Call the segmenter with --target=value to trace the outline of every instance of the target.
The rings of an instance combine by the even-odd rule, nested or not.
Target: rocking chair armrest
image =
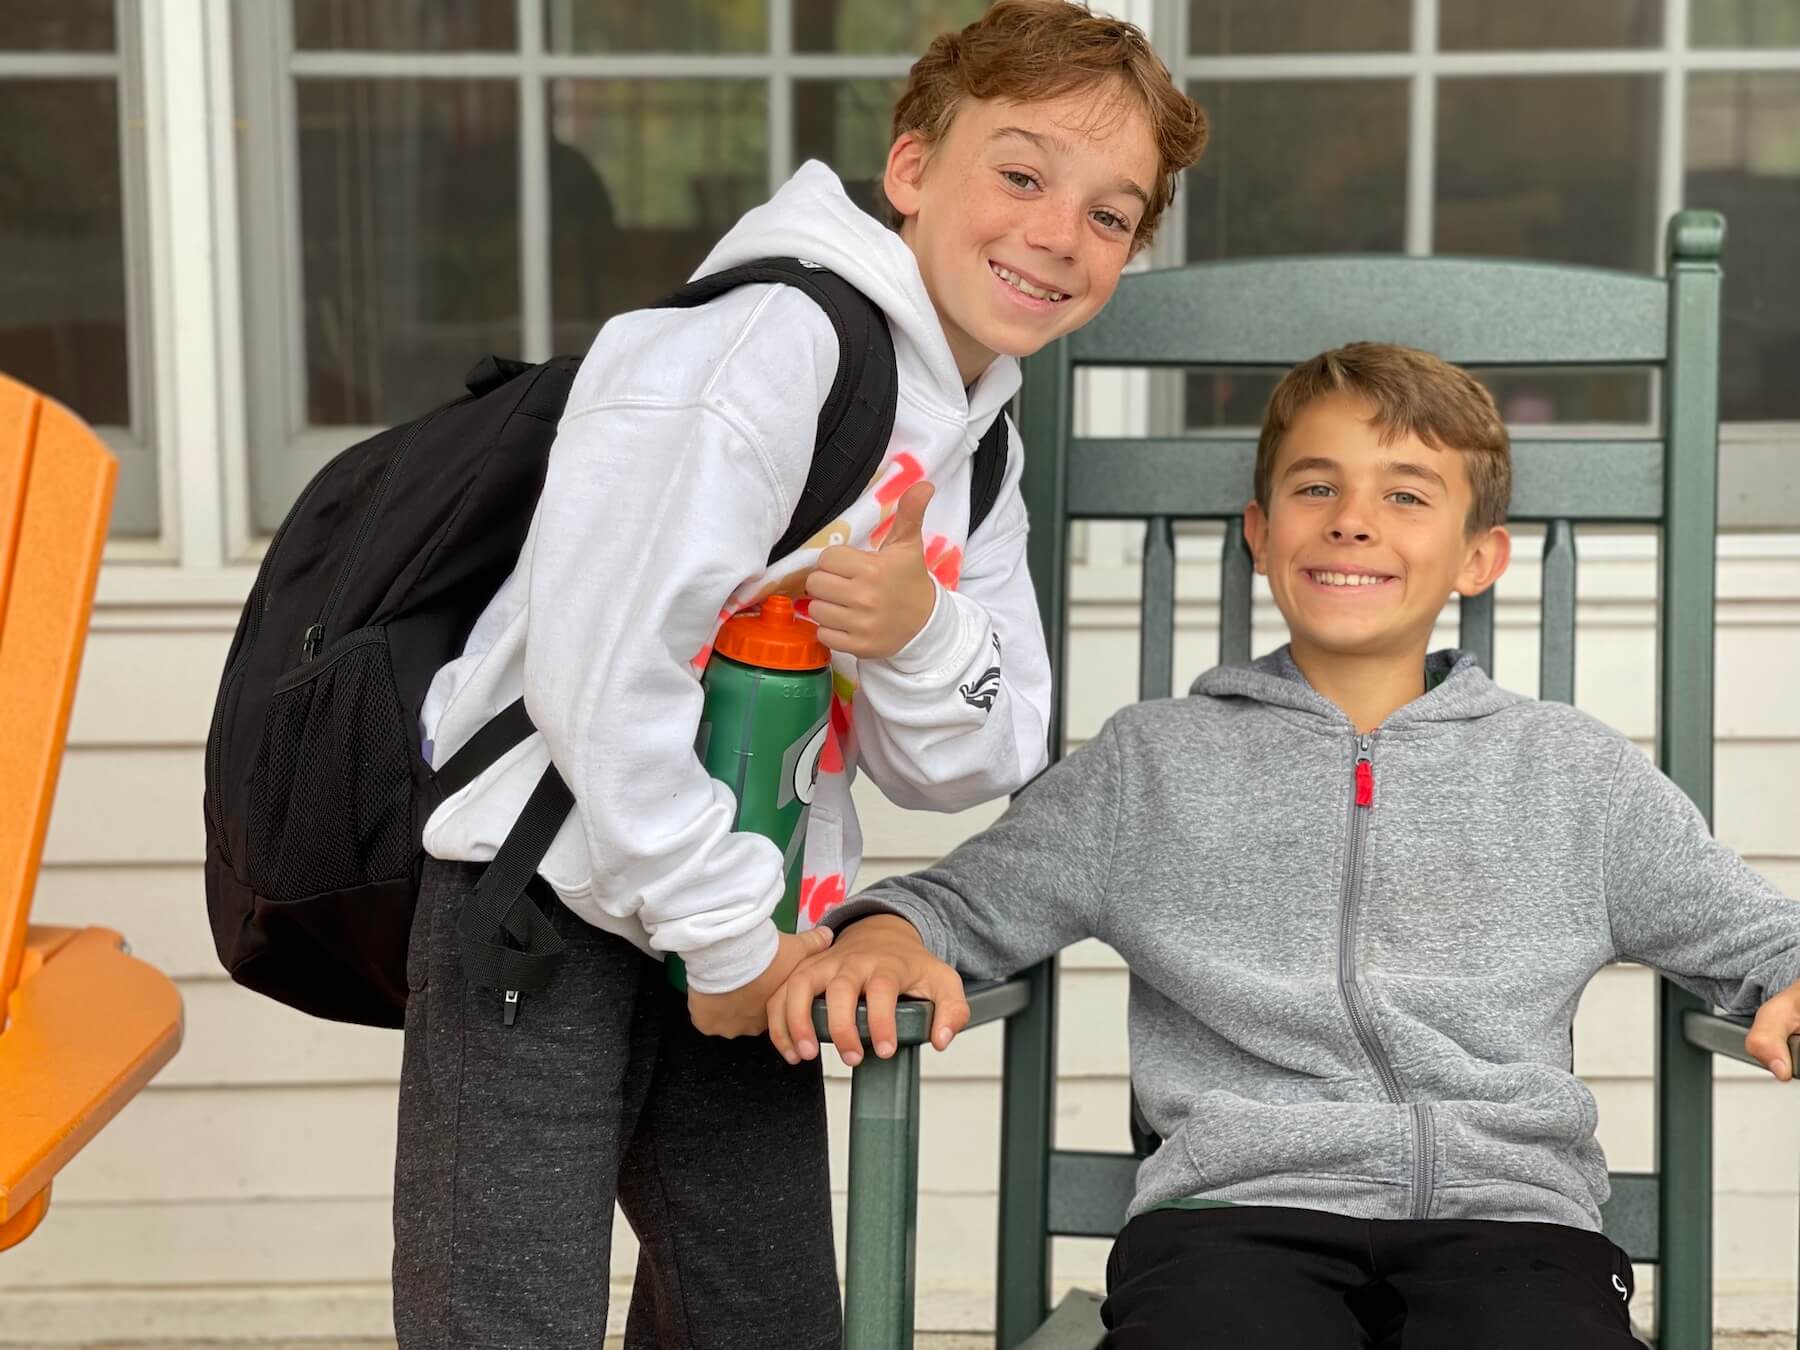
[[[1009,1018],[1028,1006],[1030,997],[1029,983],[1021,977],[1007,980],[972,982],[965,986],[965,997],[970,1007],[969,1028]],[[895,1009],[899,1046],[922,1045],[929,1040],[933,1005],[929,1000],[902,998]],[[830,1036],[828,1015],[825,1001],[821,996],[813,1005],[814,1030],[823,1044]],[[858,1001],[857,1026],[866,1049],[871,1049],[866,1004]]]
[[[1688,1011],[1683,1018],[1683,1036],[1690,1044],[1712,1053],[1760,1068],[1767,1068],[1745,1050],[1744,1038],[1752,1022],[1751,1016],[1713,1013],[1708,1011]],[[1790,1036],[1788,1043],[1791,1068],[1796,1078],[1800,1080],[1800,1035]]]

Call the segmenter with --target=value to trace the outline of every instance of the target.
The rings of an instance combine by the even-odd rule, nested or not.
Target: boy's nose
[[[1044,210],[1035,213],[1035,218],[1025,232],[1025,239],[1029,247],[1049,252],[1062,259],[1073,259],[1077,236],[1081,221],[1081,211],[1075,203],[1047,203]]]
[[[1327,526],[1328,537],[1335,543],[1355,542],[1368,543],[1374,539],[1374,530],[1369,521],[1365,519],[1359,501],[1353,496],[1342,497],[1337,511]]]

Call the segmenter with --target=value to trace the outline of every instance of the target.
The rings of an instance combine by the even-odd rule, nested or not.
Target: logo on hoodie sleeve
[[[959,690],[965,702],[986,712],[990,711],[999,691],[1001,672],[1000,666],[1001,644],[997,634],[991,634],[995,664],[985,670],[977,680],[959,685]]]

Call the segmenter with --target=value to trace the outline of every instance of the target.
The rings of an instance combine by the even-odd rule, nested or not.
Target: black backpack
[[[379,433],[338,454],[308,484],[269,544],[230,648],[207,742],[205,771],[206,891],[216,950],[234,981],[312,1015],[368,1025],[401,1026],[406,999],[405,956],[420,874],[423,824],[439,803],[533,731],[521,700],[491,721],[434,774],[422,755],[419,713],[434,673],[461,652],[473,624],[516,563],[543,484],[550,447],[580,359],[564,355],[536,365],[487,357],[469,372],[466,395],[415,420]],[[881,310],[833,272],[791,259],[767,259],[696,280],[656,307],[696,307],[742,284],[794,285],[821,306],[839,334],[840,366],[819,418],[813,463],[795,516],[770,558],[788,553],[842,513],[878,473],[893,428],[898,382],[892,339]],[[553,767],[547,771],[461,916],[465,967],[473,983],[513,991],[544,988],[561,958],[562,944],[525,889],[573,802]],[[983,435],[971,477],[971,534],[996,500],[1007,459],[1003,416]]]

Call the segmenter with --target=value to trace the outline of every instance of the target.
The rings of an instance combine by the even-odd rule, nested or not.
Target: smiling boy
[[[1600,1350],[1629,1347],[1630,1263],[1598,1230],[1608,1186],[1592,1095],[1571,1070],[1569,1030],[1583,987],[1604,964],[1640,960],[1722,1007],[1758,1014],[1747,1045],[1778,1079],[1787,1079],[1786,1036],[1800,1026],[1800,909],[1713,840],[1693,804],[1622,736],[1575,709],[1500,691],[1465,653],[1427,653],[1433,624],[1453,592],[1482,593],[1508,563],[1509,444],[1490,395],[1467,374],[1425,353],[1378,343],[1328,351],[1290,372],[1272,395],[1258,449],[1245,535],[1291,632],[1290,644],[1252,664],[1205,673],[1187,697],[1131,706],[1016,798],[1005,818],[931,868],[869,888],[835,915],[836,943],[800,966],[770,1010],[771,1038],[788,1057],[812,1057],[811,997],[824,991],[839,1052],[856,1059],[855,1000],[864,993],[877,1054],[892,1054],[896,993],[935,999],[933,1042],[941,1049],[968,1017],[957,975],[1005,976],[1087,936],[1107,941],[1129,965],[1132,1084],[1161,1146],[1140,1168],[1134,1202],[1108,1262],[1107,1345],[1123,1350],[1214,1344],[1257,1350],[1456,1345],[1464,1350]]]
[[[952,811],[1017,789],[1044,765],[1050,672],[1029,575],[1016,434],[993,512],[970,529],[975,447],[1019,387],[1016,360],[1081,325],[1107,302],[1127,261],[1146,244],[1206,135],[1205,120],[1132,26],[1057,0],[1000,0],[964,31],[941,35],[909,73],[882,182],[898,224],[893,230],[856,208],[831,170],[813,161],[724,235],[697,274],[780,255],[830,269],[878,306],[894,341],[899,405],[880,471],[821,538],[772,558],[805,487],[841,343],[824,311],[790,286],[744,285],[700,307],[626,313],[604,326],[574,380],[524,552],[457,658],[436,674],[421,728],[441,765],[499,710],[522,697],[538,732],[441,805],[425,826],[426,864],[412,936],[395,1189],[394,1313],[400,1345],[598,1346],[605,1333],[614,1199],[629,1217],[643,1250],[625,1335],[629,1348],[836,1350],[841,1333],[820,1070],[786,1065],[761,1039],[768,998],[829,929],[780,934],[770,917],[785,889],[785,859],[768,838],[733,829],[737,803],[694,754],[703,669],[721,620],[777,589],[802,587],[832,658],[834,698],[804,845],[805,918],[840,900],[862,854],[850,783],[860,770],[901,807]],[[468,988],[458,952],[459,914],[545,769],[553,763],[576,803],[528,891],[569,949],[553,983],[503,1020],[498,993]],[[672,992],[659,962],[670,953],[686,961],[688,997]]]

